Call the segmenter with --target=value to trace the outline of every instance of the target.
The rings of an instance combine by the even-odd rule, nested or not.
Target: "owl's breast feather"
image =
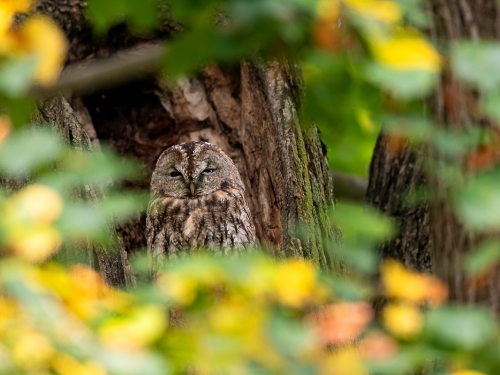
[[[195,233],[199,230],[199,223],[201,218],[203,214],[201,210],[198,208],[189,213],[183,227],[183,236],[187,239],[191,239],[189,238],[194,237]]]

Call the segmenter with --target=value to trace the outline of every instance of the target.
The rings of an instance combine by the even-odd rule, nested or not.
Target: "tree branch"
[[[343,201],[364,202],[364,199],[368,184],[368,180],[359,176],[353,175],[331,170],[330,172],[333,179],[334,191],[334,195],[336,199]]]
[[[57,92],[65,93],[70,92],[78,94],[84,94],[92,92],[124,82],[152,72],[158,69],[166,50],[165,46],[157,43],[144,45],[125,51],[117,53],[110,57],[92,61],[86,61],[81,63],[73,64],[65,68],[60,77],[53,85],[44,87],[36,86],[31,89],[31,93],[38,96],[43,96],[53,94]]]

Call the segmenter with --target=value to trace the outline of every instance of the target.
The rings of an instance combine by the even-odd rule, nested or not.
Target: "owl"
[[[255,241],[255,230],[248,205],[244,196],[245,189],[238,171],[232,160],[216,145],[205,142],[186,142],[169,148],[160,155],[153,173],[151,183],[151,199],[148,207],[146,228],[147,232],[148,252],[152,261],[153,271],[157,270],[166,259],[175,258],[198,248],[207,248],[218,254],[232,254],[249,249]]]

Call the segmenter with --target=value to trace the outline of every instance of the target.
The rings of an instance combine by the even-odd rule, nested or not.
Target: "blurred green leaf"
[[[102,211],[110,220],[115,219],[120,221],[128,218],[132,215],[137,213],[144,212],[150,199],[149,194],[144,193],[142,194],[124,194],[117,193],[107,196],[100,204],[100,208]]]
[[[434,136],[438,131],[438,127],[436,126],[422,115],[420,114],[414,114],[408,113],[403,116],[399,115],[389,114],[384,115],[381,120],[384,125],[384,131],[401,135],[413,141],[420,142],[426,142],[432,140]]]
[[[184,0],[182,1],[172,1],[169,5],[169,9],[172,13],[174,19],[184,24],[193,25],[197,26],[197,27],[209,25],[215,21],[213,14],[217,11],[213,8],[218,4],[220,6],[223,2],[216,0]],[[196,12],[192,10],[196,8]]]
[[[7,140],[0,148],[0,171],[10,176],[24,176],[34,171],[55,161],[61,154],[64,148],[62,143],[56,133],[48,128],[41,125],[37,127],[27,128],[21,131],[12,133]]]
[[[88,0],[87,3],[92,24],[97,32],[103,33],[109,28],[121,22],[126,21],[134,28],[139,31],[147,31],[152,29],[158,25],[158,11],[159,4],[158,0],[144,0],[140,1],[134,0],[122,0],[118,1],[110,0]]]
[[[409,114],[403,116],[399,115],[385,115],[381,118],[384,124],[384,128],[387,132],[406,137],[413,141],[429,143],[436,147],[437,150],[444,155],[449,156],[456,157],[474,149],[485,141],[488,133],[488,129],[482,129],[478,126],[467,130],[451,129],[447,129],[431,122],[422,115],[413,115]]]
[[[374,292],[370,286],[366,284],[366,280],[358,280],[353,277],[338,277],[332,276],[325,282],[329,283],[331,288],[337,297],[343,300],[352,301],[366,300],[372,298]]]
[[[71,237],[84,238],[88,237],[95,238],[104,238],[108,237],[109,224],[105,215],[99,207],[93,207],[88,204],[80,203],[72,203],[66,202],[63,212],[61,216],[56,223],[57,226],[65,236]]]
[[[369,207],[351,204],[339,203],[336,207],[332,214],[334,222],[338,223],[342,229],[343,237],[346,243],[357,244],[361,239],[363,243],[371,243],[384,240],[391,236],[394,231],[394,225],[390,218]]]
[[[289,317],[278,312],[275,312],[272,317],[267,328],[267,334],[269,335],[269,339],[287,356],[294,356],[304,352],[311,343],[311,341],[315,339],[313,332],[306,326],[297,322]]]
[[[451,56],[452,66],[458,77],[475,88],[487,91],[491,91],[500,88],[500,73],[498,69],[500,62],[500,43],[491,41],[460,41],[452,46]]]
[[[12,123],[15,128],[19,128],[26,125],[27,123],[31,122],[33,115],[37,109],[35,98],[22,96],[16,97],[12,97],[8,96],[0,91],[0,109],[3,114],[8,115]]]
[[[143,375],[166,375],[171,373],[169,364],[164,356],[160,356],[159,354],[150,352],[123,352],[107,350],[103,350],[95,354],[97,358],[111,374],[132,375],[140,374]]]
[[[496,122],[500,122],[500,92],[495,91],[487,94],[482,98],[481,102],[481,106],[486,115]]]
[[[368,81],[384,89],[394,96],[401,100],[410,100],[424,97],[432,92],[437,83],[438,74],[428,71],[423,70],[401,71],[390,69],[376,63],[370,63],[365,66],[365,76]]]
[[[406,374],[414,372],[414,369],[419,367],[429,361],[429,358],[434,358],[438,357],[438,353],[436,353],[430,348],[418,344],[412,346],[404,347],[394,355],[384,360],[379,360],[369,361],[368,365],[374,374],[395,375]],[[433,371],[432,375],[437,375]]]
[[[333,55],[321,53],[310,53],[304,58],[303,65],[305,80],[305,91],[301,114],[301,123],[306,124],[315,123],[320,128],[322,141],[327,145],[329,163],[332,168],[342,171],[365,175],[381,125],[378,117],[382,107],[382,93],[363,79],[358,64],[349,57],[341,53]]]
[[[447,306],[431,310],[426,315],[425,333],[432,342],[440,346],[451,349],[468,350],[474,350],[486,345],[495,335],[497,331],[496,323],[490,312],[485,309],[478,307]]]
[[[332,244],[329,248],[330,252],[334,255],[334,259],[338,259],[345,263],[348,267],[361,272],[364,273],[370,274],[377,271],[378,263],[378,255],[371,247],[365,246],[351,246],[347,244]]]
[[[88,184],[103,185],[125,179],[130,179],[138,176],[140,169],[139,163],[135,162],[131,159],[121,157],[105,148],[98,152],[86,152],[70,151],[65,157],[61,164],[61,168],[65,170],[63,180],[67,184]]]
[[[105,241],[109,239],[112,222],[120,222],[125,220],[144,211],[149,200],[148,194],[132,194],[114,193],[95,203],[89,202],[73,202],[67,201],[61,216],[55,223],[66,237],[79,239],[87,237],[93,238],[99,241]]]
[[[10,96],[18,96],[26,94],[31,84],[33,72],[37,61],[33,58],[26,58],[21,60],[9,60],[0,64],[0,89]]]
[[[169,47],[164,60],[164,67],[169,77],[176,77],[182,74],[187,74],[191,73],[198,68],[201,63],[212,60],[216,57],[215,45],[217,36],[217,31],[212,27],[208,26],[204,28],[199,28],[183,34],[169,43]]]
[[[412,25],[417,26],[418,29],[422,29],[429,26],[429,19],[426,14],[423,4],[423,1],[419,0],[397,0],[396,2],[401,8],[404,14],[408,21]]]
[[[464,261],[464,267],[466,272],[470,275],[477,274],[482,272],[490,268],[495,266],[500,260],[500,241],[489,240],[482,243],[478,248],[471,252],[466,255]]]
[[[446,130],[440,129],[435,132],[431,141],[432,143],[442,154],[454,157],[460,156],[476,148],[481,143],[483,131],[479,128],[469,130],[471,131]]]
[[[479,176],[457,191],[454,197],[455,206],[462,220],[470,229],[483,231],[486,230],[500,227],[500,216],[497,214],[500,209],[500,191],[498,187],[500,183],[500,171],[493,171]]]

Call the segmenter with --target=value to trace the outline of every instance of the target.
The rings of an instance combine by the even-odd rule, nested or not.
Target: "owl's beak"
[[[195,193],[195,186],[193,182],[191,182],[190,185],[190,190],[193,197]]]

